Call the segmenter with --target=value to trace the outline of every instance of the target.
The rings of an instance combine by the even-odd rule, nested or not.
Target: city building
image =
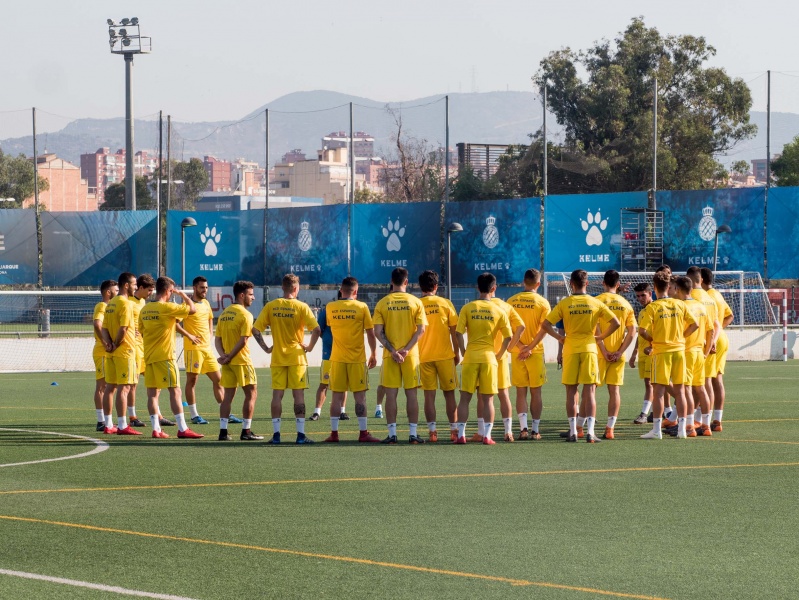
[[[80,211],[93,211],[98,209],[98,199],[96,193],[90,193],[87,180],[81,177],[81,169],[77,166],[52,154],[47,154],[37,157],[37,165],[39,176],[47,180],[49,184],[48,189],[39,191],[39,204],[51,212]],[[33,206],[36,200],[33,196],[24,200],[23,206],[28,207]]]
[[[81,154],[80,161],[80,176],[87,181],[89,193],[96,196],[98,206],[105,202],[105,191],[109,185],[120,183],[124,183],[126,174],[126,150],[120,149],[112,154],[107,146],[99,149],[94,153]],[[134,154],[134,175],[148,177],[153,175],[158,167],[158,160],[156,155],[152,155],[146,151],[139,151]]]
[[[215,192],[226,191],[232,191],[231,184],[231,180],[232,166],[230,162],[218,159],[212,156],[204,156],[203,161],[203,166],[208,176],[208,184],[207,191]]]
[[[767,166],[767,161],[764,157],[763,159],[751,159],[752,167],[752,172],[757,182],[761,182],[765,183],[767,179],[766,173],[767,171],[766,164]],[[772,159],[772,161],[780,157],[782,154],[775,154]]]
[[[374,149],[374,138],[370,135],[362,131],[358,131],[353,133],[353,150],[355,158],[355,168],[356,174],[365,174],[369,167],[369,160],[375,156]],[[349,153],[350,140],[349,133],[342,131],[330,133],[321,140],[323,150],[332,150],[341,148],[346,149]]]
[[[237,159],[232,165],[231,172],[230,185],[231,189],[238,193],[251,196],[266,196],[266,172],[257,162],[249,161],[242,159]]]
[[[309,160],[277,164],[274,169],[274,174],[269,186],[270,204],[275,197],[297,197],[322,198],[325,205],[348,202],[350,191],[350,170],[347,147],[340,147],[333,149],[323,149],[318,152],[317,160]],[[355,179],[355,190],[366,188],[365,176],[356,172]]]

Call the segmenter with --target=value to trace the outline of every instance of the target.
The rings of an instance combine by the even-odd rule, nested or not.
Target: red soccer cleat
[[[485,445],[495,445],[496,443],[492,438],[488,437],[484,437],[482,443]]]
[[[170,436],[164,432],[162,431],[153,431],[152,434],[152,438],[163,439],[169,438]]]
[[[323,441],[326,443],[337,443],[339,442],[339,438],[338,431],[334,431],[332,432],[331,432],[330,436]]]
[[[459,436],[461,437],[457,437],[455,442],[454,443],[459,445],[463,445],[467,444],[467,441],[465,436]]]
[[[381,440],[371,435],[368,430],[365,430],[360,432],[359,436],[358,441],[362,443],[380,443]]]
[[[199,439],[204,437],[204,434],[199,434],[187,428],[187,429],[181,432],[178,432],[177,437],[183,439]]]
[[[105,427],[104,429],[104,433],[107,434],[116,434],[118,430],[117,427],[113,426],[111,427]]]
[[[456,429],[451,429],[450,432],[450,440],[453,444],[454,443],[456,442],[458,438],[457,431]]]
[[[125,427],[127,428],[121,429],[117,429],[116,433],[119,435],[134,435],[138,436],[143,434],[140,432],[135,430],[129,426]]]

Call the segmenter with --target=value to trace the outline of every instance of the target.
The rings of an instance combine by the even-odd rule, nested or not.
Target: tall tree
[[[98,208],[101,210],[125,210],[125,198],[126,188],[124,179],[122,182],[109,185],[105,190],[104,201]],[[156,203],[150,192],[147,179],[142,176],[136,176],[135,180],[136,202],[137,210],[152,210],[156,208]]]
[[[0,198],[14,200],[3,202],[2,208],[20,208],[24,200],[34,196],[34,165],[28,158],[21,154],[15,157],[4,153],[0,150]],[[49,190],[49,182],[46,178],[39,176],[38,181],[39,192]]]
[[[777,186],[799,186],[799,135],[783,147],[783,151],[781,156],[771,162],[771,170]]]

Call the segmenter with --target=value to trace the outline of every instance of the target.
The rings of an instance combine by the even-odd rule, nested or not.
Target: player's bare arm
[[[464,338],[462,333],[458,332],[456,332],[457,344],[457,346],[460,351],[461,355],[465,356],[466,351]]]
[[[395,348],[393,346],[388,339],[384,328],[383,324],[375,324],[374,329],[374,334],[386,350],[388,350],[392,359],[395,363],[401,364],[404,360],[404,355]]]
[[[507,337],[502,339],[503,341],[499,351],[497,352],[496,356],[497,362],[501,361],[510,344],[512,337]]]
[[[94,323],[94,327],[95,331],[98,335],[102,341],[107,351],[109,352],[113,351],[113,343],[110,337],[109,331],[103,326],[103,321],[95,320]]]
[[[698,325],[696,323],[692,323],[685,329],[683,333],[684,337],[688,337],[698,329]]]
[[[228,363],[247,345],[248,336],[241,336],[229,353],[227,355]]]
[[[219,356],[218,361],[221,364],[228,364],[230,361],[230,357],[225,353],[221,337],[215,337],[215,347]]]
[[[316,326],[311,332],[311,337],[308,344],[302,346],[305,352],[308,353],[312,351],[321,335],[321,330],[319,326]]]
[[[598,336],[595,336],[597,341],[600,341],[605,339],[616,331],[621,325],[619,319],[614,317],[614,318],[609,324],[606,330]]]
[[[252,332],[254,338],[260,347],[268,354],[272,353],[272,348],[267,345],[263,338],[263,335],[261,331],[253,327]]]
[[[374,330],[372,329],[367,329],[366,332],[367,338],[367,342],[370,348],[370,355],[367,362],[367,368],[370,369],[375,367],[377,363],[376,354],[376,349],[377,343]]]
[[[176,323],[176,331],[182,335],[196,345],[200,344],[202,340],[199,337],[192,334],[182,327],[182,322]]]
[[[410,340],[406,344],[403,348],[399,349],[399,352],[405,357],[410,351],[418,342],[419,338],[424,334],[425,329],[424,325],[419,324]]]
[[[629,363],[629,364],[631,368],[635,368],[636,364],[638,349],[638,344],[639,342],[638,337],[636,337],[631,357]]]
[[[189,314],[193,314],[196,313],[196,306],[190,296],[183,291],[175,288],[174,293],[177,295],[183,300],[183,303],[189,306]]]
[[[461,358],[461,353],[460,348],[458,343],[458,339],[456,330],[456,326],[450,326],[450,336],[453,349],[454,353],[454,359],[455,365],[459,365]]]
[[[539,341],[543,340],[544,335],[541,335],[542,331],[543,333],[548,334],[556,339],[561,343],[565,342],[566,336],[560,333],[560,330],[558,329],[548,321],[544,320],[542,323],[542,330],[536,336],[533,341],[539,340]]]

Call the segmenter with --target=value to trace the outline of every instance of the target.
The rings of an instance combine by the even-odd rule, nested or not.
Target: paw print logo
[[[389,251],[399,251],[401,248],[401,239],[405,234],[405,227],[401,227],[399,219],[393,221],[389,218],[387,226],[382,228],[382,234],[387,240],[386,249]]]
[[[204,244],[204,252],[206,256],[216,256],[218,252],[217,244],[221,241],[221,233],[217,233],[215,224],[212,229],[206,226],[204,232],[201,232],[200,237],[201,242]]]
[[[607,227],[609,219],[602,219],[600,209],[597,210],[593,215],[590,209],[588,211],[586,220],[580,219],[582,229],[587,232],[586,239],[586,244],[589,246],[598,246],[602,244],[603,240],[603,235],[602,233]]]

